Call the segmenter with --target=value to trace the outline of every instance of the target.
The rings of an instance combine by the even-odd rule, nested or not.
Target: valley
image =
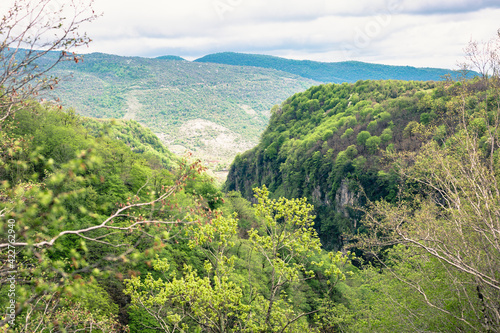
[[[218,174],[221,181],[225,179],[225,171],[237,153],[241,153],[256,145],[269,120],[271,108],[291,96],[323,81],[340,82],[344,79],[348,82],[372,78],[379,79],[438,80],[451,71],[442,69],[424,69],[356,63],[330,63],[300,62],[274,57],[228,53],[205,56],[193,62],[174,56],[167,56],[154,59],[135,57],[123,57],[106,54],[87,54],[80,63],[62,62],[52,74],[61,78],[58,88],[46,98],[59,98],[64,106],[72,108],[79,114],[99,118],[132,119],[152,129],[171,150],[180,155],[190,151]],[[50,61],[50,55],[44,61]]]
[[[500,224],[500,82],[498,57],[489,60],[495,65],[495,74],[466,72],[460,77],[446,77],[447,70],[386,67],[354,62],[339,64],[347,71],[328,71],[333,64],[291,61],[268,56],[217,54],[192,62],[172,55],[154,59],[94,54],[59,65],[49,73],[61,79],[43,77],[39,86],[31,86],[35,72],[57,61],[57,53],[48,53],[43,57],[27,52],[18,67],[4,73],[8,79],[0,89],[0,208],[1,230],[0,301],[0,333],[63,332],[287,332],[498,332],[500,325],[498,313],[500,249],[497,241]],[[0,54],[7,64],[17,64],[16,52]],[[445,75],[444,80],[421,78],[438,73]],[[22,81],[17,78],[27,67],[30,71]],[[362,79],[377,72],[381,79]],[[208,60],[241,64],[204,63]],[[46,101],[51,98],[59,99],[62,105]],[[30,98],[19,98],[25,88]],[[341,82],[328,82],[334,74]],[[415,79],[401,79],[401,72]],[[61,83],[54,89],[51,80]]]
[[[316,83],[316,81],[276,70],[214,64],[197,63],[180,60],[162,59],[131,58],[100,54],[84,55],[83,63],[61,63],[52,74],[62,78],[57,91],[46,98],[59,98],[65,107],[70,107],[80,114],[98,118],[133,119],[153,130],[171,150],[181,155],[188,150],[215,169],[222,169],[228,166],[235,155],[257,144],[260,134],[264,129],[269,118],[269,110],[288,96],[305,89]]]

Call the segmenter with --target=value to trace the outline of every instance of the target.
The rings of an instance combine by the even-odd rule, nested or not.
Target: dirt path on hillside
[[[123,117],[123,119],[128,120],[136,120],[136,116],[138,112],[142,107],[142,105],[138,100],[136,96],[136,92],[134,91],[130,91],[127,95],[127,111],[126,113]]]

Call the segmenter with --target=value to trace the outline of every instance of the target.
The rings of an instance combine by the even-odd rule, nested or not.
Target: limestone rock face
[[[358,205],[359,201],[359,194],[349,189],[349,180],[345,179],[342,179],[339,189],[337,191],[335,198],[335,205],[336,211],[343,213],[344,217],[349,217],[349,213],[347,207],[352,207]]]
[[[331,201],[328,199],[328,195],[324,195],[322,191],[322,189],[320,185],[319,185],[315,187],[312,193],[312,194],[313,203],[319,202],[320,203],[323,205],[329,206],[331,205]]]

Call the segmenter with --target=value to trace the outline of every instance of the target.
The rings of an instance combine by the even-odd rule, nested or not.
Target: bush
[[[371,137],[371,134],[367,131],[361,131],[357,136],[357,143],[362,146],[364,146],[367,140],[367,139]]]
[[[381,139],[377,136],[372,136],[366,140],[366,146],[370,152],[371,153],[373,154],[374,153],[378,150],[381,143]]]
[[[341,137],[341,139],[349,138],[349,137],[353,135],[354,131],[352,128],[347,128],[349,129],[346,129],[344,133]]]
[[[392,140],[393,135],[393,131],[389,128],[385,128],[387,129],[384,129],[381,136],[380,136],[382,143],[386,143]]]

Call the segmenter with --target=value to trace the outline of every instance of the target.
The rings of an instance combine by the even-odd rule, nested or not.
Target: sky
[[[94,11],[104,14],[84,28],[93,41],[89,47],[79,52],[101,52],[125,56],[155,57],[165,55],[175,55],[191,60],[213,53],[226,51],[274,55],[287,58],[331,62],[353,60],[394,65],[406,65],[420,67],[439,67],[453,69],[464,59],[464,48],[470,40],[485,41],[494,37],[500,26],[500,0],[284,0],[94,0]],[[69,0],[52,0],[60,3]]]

